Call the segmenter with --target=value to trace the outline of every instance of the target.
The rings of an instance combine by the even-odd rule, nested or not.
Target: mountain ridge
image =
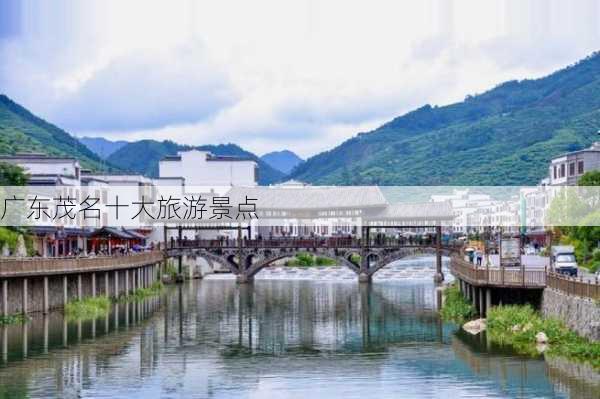
[[[121,140],[114,141],[106,139],[102,137],[81,137],[77,139],[93,152],[99,156],[100,158],[105,159],[113,153],[128,143],[127,141]]]
[[[548,161],[556,155],[585,147],[593,142],[600,123],[600,55],[596,52],[575,64],[538,79],[505,82],[481,94],[466,97],[464,101],[444,106],[425,105],[396,118],[367,133],[360,133],[337,146],[310,158],[291,173],[290,177],[316,184],[449,185],[482,185],[536,184],[546,175]]]
[[[96,170],[111,169],[111,165],[106,165],[102,159],[74,137],[65,131],[35,115],[24,107],[10,99],[6,94],[0,94],[0,154],[12,155],[18,152],[42,152],[49,155],[75,157],[80,160],[83,167]]]
[[[272,167],[282,172],[287,175],[296,167],[305,161],[292,151],[288,150],[282,150],[280,151],[273,151],[262,155],[260,158],[262,160],[268,164]]]
[[[164,157],[170,155],[176,155],[178,151],[184,151],[194,149],[209,151],[216,155],[244,157],[256,161],[259,167],[259,184],[265,185],[277,182],[284,178],[285,174],[273,168],[263,161],[256,155],[243,149],[237,145],[230,143],[226,144],[194,146],[188,145],[182,145],[169,140],[159,141],[147,139],[129,143],[113,153],[107,158],[108,162],[126,170],[130,170],[139,173],[152,177],[158,177],[158,161]]]

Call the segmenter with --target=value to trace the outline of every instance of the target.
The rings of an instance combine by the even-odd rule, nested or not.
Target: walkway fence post
[[[23,314],[27,314],[28,310],[28,279],[24,277],[23,281],[22,292],[22,312]]]
[[[5,279],[2,282],[2,316],[8,316],[8,281],[9,280]]]
[[[48,282],[48,276],[44,276],[43,281],[43,314],[47,314],[49,310],[49,294],[48,289],[49,291]]]
[[[63,277],[63,306],[66,306],[68,302],[68,278],[65,274]]]

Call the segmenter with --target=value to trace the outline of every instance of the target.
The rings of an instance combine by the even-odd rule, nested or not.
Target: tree
[[[585,173],[579,180],[578,182],[578,186],[600,186],[600,170],[593,170],[595,171],[590,171]]]
[[[28,177],[23,168],[19,166],[6,163],[0,161],[0,186],[22,186],[27,185]]]

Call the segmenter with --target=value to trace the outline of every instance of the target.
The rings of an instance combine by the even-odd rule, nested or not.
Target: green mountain
[[[548,160],[559,154],[588,146],[593,142],[600,127],[600,53],[596,53],[579,62],[541,79],[506,82],[480,95],[469,96],[462,102],[440,107],[427,105],[399,117],[368,133],[361,133],[335,148],[312,157],[295,169],[289,177],[317,184],[445,185],[534,185],[547,175]]]
[[[280,151],[276,151],[265,154],[260,157],[261,159],[272,167],[284,173],[284,174],[288,174],[297,166],[303,162],[303,159],[293,152],[288,150],[284,150]]]
[[[75,157],[80,160],[83,167],[98,170],[105,169],[106,165],[99,157],[76,139],[61,129],[36,116],[4,95],[0,95],[0,154],[12,155],[18,152],[42,152],[50,155]]]
[[[82,137],[77,139],[93,152],[99,156],[103,159],[106,159],[109,155],[113,153],[128,143],[129,142],[121,140],[117,141],[113,141],[100,137]]]
[[[168,155],[176,155],[178,151],[194,149],[209,151],[215,155],[230,156],[249,158],[255,160],[259,167],[259,184],[265,185],[282,180],[285,176],[285,174],[273,168],[259,158],[254,154],[244,150],[235,144],[228,144],[193,146],[182,145],[166,140],[161,142],[153,140],[142,140],[135,142],[129,143],[120,148],[108,157],[107,161],[125,170],[134,171],[149,176],[154,177],[158,177],[158,161]]]

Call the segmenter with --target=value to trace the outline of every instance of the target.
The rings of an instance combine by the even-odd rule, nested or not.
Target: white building
[[[74,158],[50,156],[42,153],[18,153],[13,156],[0,156],[0,162],[21,166],[29,176],[29,185],[76,186],[80,185],[81,172],[81,168],[78,160]]]
[[[258,179],[258,165],[254,160],[235,157],[223,156],[216,156],[206,151],[193,150],[180,152],[175,156],[168,156],[159,161],[159,174],[160,178],[183,178],[187,187],[193,186],[196,187],[202,186],[204,191],[214,190],[217,191],[222,190],[222,187],[243,186],[251,187],[257,185]]]
[[[595,142],[591,147],[581,150],[568,153],[553,159],[552,160],[549,167],[549,185],[567,185],[572,186],[577,185],[578,180],[585,172],[596,170],[600,170],[600,142]]]

